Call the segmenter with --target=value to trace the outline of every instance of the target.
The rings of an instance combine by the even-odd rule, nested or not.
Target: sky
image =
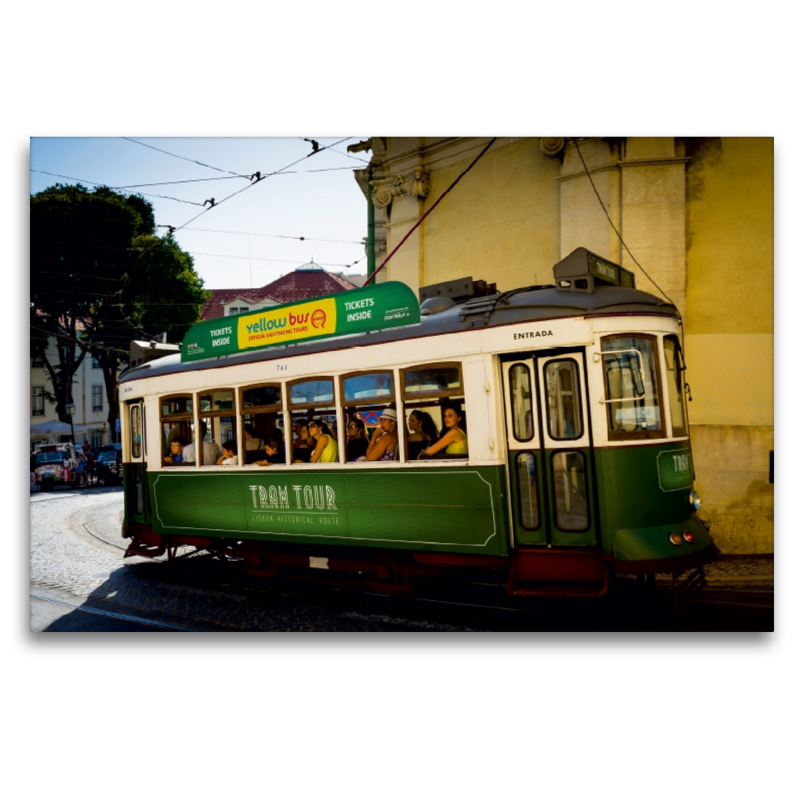
[[[366,262],[363,240],[367,233],[367,203],[352,173],[366,165],[371,152],[347,153],[347,147],[369,137],[320,137],[315,140],[319,149],[316,153],[310,137],[36,137],[30,140],[30,190],[33,195],[56,183],[81,184],[90,189],[100,183],[124,193],[140,193],[153,205],[157,225],[177,228],[174,235],[182,249],[192,254],[196,269],[207,289],[260,287],[311,261],[333,272],[365,274]],[[250,177],[256,173],[277,173],[254,183]],[[159,236],[167,234],[167,227],[158,227]]]

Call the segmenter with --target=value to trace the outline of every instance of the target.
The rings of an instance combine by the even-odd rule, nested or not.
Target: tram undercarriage
[[[206,551],[252,576],[266,578],[279,577],[347,584],[360,584],[373,591],[392,595],[412,591],[416,584],[432,579],[481,574],[513,597],[601,597],[608,592],[610,580],[616,575],[637,576],[652,583],[655,573],[671,573],[676,614],[705,584],[703,565],[717,558],[718,550],[676,558],[669,562],[622,562],[600,552],[572,549],[517,548],[510,556],[489,556],[448,553],[403,551],[340,546],[300,546],[288,543],[264,542],[193,536],[164,536],[145,526],[132,525],[123,532],[130,542],[125,555],[155,558],[166,555],[170,561],[182,557],[179,549],[189,547]],[[691,569],[689,576],[681,580],[681,575]]]

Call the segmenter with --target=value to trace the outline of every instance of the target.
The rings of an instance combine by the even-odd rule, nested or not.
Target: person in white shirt
[[[222,444],[222,454],[217,461],[217,465],[233,466],[238,465],[237,448],[235,440],[228,440]]]
[[[205,441],[205,437],[207,432],[207,424],[203,419],[201,423],[203,455],[203,465],[206,466],[216,464],[220,456],[220,447],[214,442]],[[192,442],[185,447],[183,451],[183,463],[187,465],[187,462],[196,465],[196,442]]]

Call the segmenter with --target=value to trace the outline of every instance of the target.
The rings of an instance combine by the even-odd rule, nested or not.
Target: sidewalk
[[[747,556],[737,555],[722,555],[719,560],[705,566],[704,570],[708,587],[720,588],[757,588],[774,590],[774,554]],[[671,575],[658,575],[656,580],[660,583],[664,579],[671,580]]]

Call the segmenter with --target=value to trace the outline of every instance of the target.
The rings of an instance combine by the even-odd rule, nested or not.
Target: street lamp
[[[73,419],[76,409],[75,403],[71,403],[66,406],[66,412],[70,419],[70,424],[72,436],[72,443],[74,447],[75,445],[74,428]]]

